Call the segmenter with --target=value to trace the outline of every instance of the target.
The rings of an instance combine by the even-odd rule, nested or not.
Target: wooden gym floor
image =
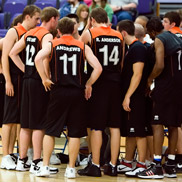
[[[178,174],[178,177],[173,179],[167,178],[165,178],[161,180],[151,180],[147,179],[129,178],[124,176],[126,175],[118,175],[118,177],[112,177],[104,175],[101,176],[103,177],[89,177],[81,176],[77,175],[77,178],[73,179],[68,179],[64,177],[64,173],[66,168],[66,164],[62,164],[53,166],[59,168],[59,173],[55,175],[51,175],[49,178],[37,177],[36,177],[28,172],[19,172],[12,170],[8,170],[0,169],[0,182],[182,182],[182,174]],[[65,138],[63,137],[60,139],[56,139],[56,148],[62,148],[64,143],[65,143]],[[124,147],[125,143],[123,139],[122,138],[121,147],[121,151],[124,151],[125,149]],[[2,147],[0,147],[0,161],[1,163],[2,153]],[[85,166],[79,166],[81,167],[77,167],[77,169],[83,168]],[[55,152],[61,152],[60,150],[56,150]],[[65,152],[67,155],[67,146]],[[16,153],[17,149],[16,148],[14,152]],[[0,146],[1,144],[1,139],[0,141]]]

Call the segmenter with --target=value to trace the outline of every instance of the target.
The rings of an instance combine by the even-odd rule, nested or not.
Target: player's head
[[[32,28],[36,26],[40,23],[40,17],[41,9],[38,7],[34,5],[29,5],[25,7],[22,14],[22,21],[27,23],[30,29],[31,28]]]
[[[99,7],[100,8],[96,8],[91,11],[90,16],[93,27],[94,25],[95,22],[99,24],[107,24],[108,20],[107,14],[105,10],[104,9]]]
[[[155,40],[155,36],[159,34],[163,29],[164,28],[162,24],[161,19],[158,17],[152,17],[148,22],[146,26],[147,28],[147,32],[153,40],[154,38]]]
[[[59,16],[59,12],[56,8],[52,7],[47,7],[43,9],[41,13],[41,19],[42,23],[50,23],[50,27],[51,25],[50,29],[55,29],[58,23]]]
[[[177,27],[181,26],[180,25],[181,20],[180,16],[178,12],[170,11],[172,12],[168,12],[164,15],[163,20],[163,25],[165,30],[168,30],[176,26]]]
[[[78,33],[78,28],[80,24],[79,23],[79,18],[77,14],[69,14],[65,17],[71,18],[69,19],[73,19],[71,20],[75,23],[74,28],[74,33]]]
[[[134,22],[130,20],[122,20],[124,21],[120,21],[117,25],[117,30],[123,34],[125,32],[127,32],[128,35],[133,36],[134,36],[135,30]]]
[[[145,16],[141,16],[143,15],[139,16],[138,16],[135,21],[135,23],[140,24],[144,27],[144,28],[146,32],[146,25],[149,19]]]
[[[13,20],[10,26],[11,27],[16,26],[22,23],[23,19],[22,21],[22,14],[21,14],[17,16],[13,19]]]
[[[58,24],[57,28],[58,30],[62,35],[67,34],[73,34],[74,30],[74,26],[75,24],[70,18],[66,17],[63,18],[58,21]]]
[[[139,39],[141,41],[143,41],[143,39],[145,36],[145,32],[144,27],[140,24],[135,23],[134,25],[135,27],[135,37]]]

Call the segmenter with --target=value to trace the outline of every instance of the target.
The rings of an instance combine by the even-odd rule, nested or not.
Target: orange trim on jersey
[[[169,31],[174,34],[180,33],[181,35],[182,33],[182,32],[179,27],[174,27],[169,30]]]
[[[130,45],[131,45],[135,42],[139,40],[137,38],[133,40]]]
[[[56,83],[58,81],[57,74],[57,62],[56,55],[56,51],[54,51],[55,55],[55,77]],[[52,45],[52,51],[53,49],[53,43]],[[50,58],[50,60],[51,60],[51,59]]]
[[[50,61],[51,61],[53,54],[53,45],[51,41],[50,40],[51,46],[51,51],[49,59],[50,58],[49,62]]]
[[[62,37],[51,41],[53,45],[53,48],[58,45],[60,44],[64,44],[69,46],[70,45],[74,45],[80,47],[83,51],[84,47],[84,43],[75,39],[70,35],[71,36],[64,35],[66,36],[63,35]]]
[[[36,27],[32,29],[25,34],[25,41],[27,37],[30,36],[36,36],[39,40],[41,42],[43,37],[47,34],[49,33],[49,31],[43,27]]]
[[[143,44],[148,43],[145,41],[143,41]]]
[[[111,29],[111,27],[104,27],[100,26],[102,27],[98,27],[90,29],[88,30],[91,32],[92,36],[93,39],[101,35],[116,36],[120,38],[122,41],[123,39],[123,38],[120,32],[119,32],[115,30]]]
[[[12,27],[16,30],[16,31],[18,35],[18,39],[19,41],[22,36],[23,35],[28,31],[20,24],[20,25]]]

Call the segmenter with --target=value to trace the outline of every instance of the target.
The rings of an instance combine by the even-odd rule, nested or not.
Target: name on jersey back
[[[98,38],[97,36],[96,41],[97,42],[119,42],[120,44],[121,40],[118,38]]]
[[[78,47],[70,47],[64,46],[60,45],[62,46],[56,46],[56,50],[62,50],[71,52],[75,51],[73,52],[79,52],[82,50]]]

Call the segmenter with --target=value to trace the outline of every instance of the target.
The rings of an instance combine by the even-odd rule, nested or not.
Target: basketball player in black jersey
[[[43,145],[43,161],[44,165],[39,173],[37,173],[37,176],[49,176],[49,162],[50,156],[54,147],[54,138],[59,137],[64,126],[66,125],[68,129],[69,143],[68,149],[69,157],[69,163],[65,173],[65,177],[70,178],[76,178],[75,163],[77,157],[80,145],[80,137],[86,136],[86,124],[83,117],[84,113],[84,94],[87,101],[92,95],[92,86],[98,78],[101,73],[102,68],[97,59],[89,47],[83,43],[73,38],[74,22],[69,18],[65,17],[60,20],[58,24],[58,32],[61,38],[52,41],[45,46],[37,55],[35,59],[36,66],[39,73],[42,79],[42,82],[46,90],[51,90],[50,97],[50,101],[48,109],[47,121],[45,125],[45,134]],[[48,57],[51,53],[51,59],[50,63],[51,71],[51,80],[47,77],[43,68],[43,60]],[[90,78],[85,82],[83,77],[84,75],[84,67],[85,57],[88,62],[93,68]],[[85,94],[83,93],[85,88]]]
[[[175,167],[175,153],[177,141],[178,133],[178,127],[181,126],[182,114],[182,99],[181,101],[182,87],[181,89],[182,82],[181,61],[182,41],[175,35],[169,31],[163,31],[163,27],[161,21],[158,17],[152,17],[147,24],[147,30],[151,37],[155,40],[154,44],[156,56],[156,61],[153,69],[148,79],[148,85],[150,86],[154,79],[155,86],[151,94],[154,103],[153,112],[152,124],[154,137],[154,159],[153,163],[150,168],[143,172],[138,174],[138,177],[143,178],[151,179],[156,178],[164,178],[164,176],[171,178],[177,177]],[[164,164],[163,169],[164,167],[164,175],[161,164],[162,152],[162,148],[164,137],[164,126],[168,127],[169,136],[168,143],[168,161]]]

